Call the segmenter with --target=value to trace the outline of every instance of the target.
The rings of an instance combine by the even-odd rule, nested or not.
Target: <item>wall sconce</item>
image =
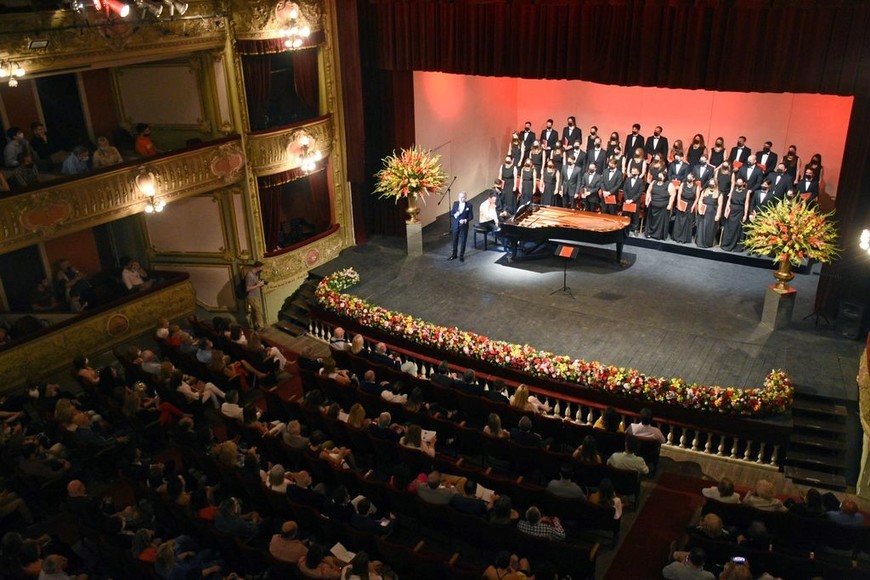
[[[316,169],[316,163],[322,159],[322,154],[320,150],[313,147],[313,139],[306,132],[301,132],[297,135],[296,142],[301,150],[299,157],[299,165],[303,172],[310,173]]]
[[[288,14],[289,18],[288,26],[280,30],[280,36],[285,39],[284,46],[293,49],[300,48],[304,43],[306,39],[310,36],[311,31],[309,26],[300,22],[300,12],[298,6],[294,4],[290,7]]]
[[[859,244],[860,248],[864,250],[870,255],[870,230],[864,229],[860,235]]]
[[[8,85],[9,87],[14,88],[18,86],[18,79],[24,76],[27,72],[19,64],[12,62],[2,62],[0,65],[0,79],[9,78]]]
[[[146,13],[150,13],[157,19],[159,19],[163,11],[164,5],[148,0],[134,0],[137,7],[141,10],[142,18],[144,18]]]
[[[177,12],[180,15],[184,15],[188,9],[189,5],[184,2],[176,0],[163,0],[163,3],[169,8],[170,12],[170,16],[174,16]]]
[[[135,185],[140,192],[147,197],[145,212],[149,214],[162,212],[166,205],[165,200],[156,200],[157,186],[157,180],[155,175],[151,172],[144,169],[141,169],[134,179]]]

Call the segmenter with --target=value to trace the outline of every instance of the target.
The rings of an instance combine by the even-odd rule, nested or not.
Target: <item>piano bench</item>
[[[484,251],[486,251],[488,246],[488,235],[492,233],[493,239],[493,243],[496,243],[495,230],[490,230],[486,227],[478,224],[473,224],[473,243],[475,248],[479,247],[478,246],[478,241],[477,240],[478,234],[483,234],[483,239]]]

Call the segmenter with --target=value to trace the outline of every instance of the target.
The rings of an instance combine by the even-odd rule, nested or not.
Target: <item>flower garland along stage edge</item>
[[[782,200],[767,207],[756,215],[755,219],[745,225],[745,233],[744,248],[753,254],[771,257],[777,263],[787,260],[794,266],[800,266],[804,260],[813,260],[824,263],[832,261],[839,253],[836,243],[837,235],[836,226],[832,219],[833,212],[824,213],[814,204],[809,204],[799,200]]]
[[[343,292],[360,281],[360,276],[354,269],[349,268],[335,272],[321,280],[315,294],[318,304],[326,310],[353,320],[366,327],[377,329],[413,342],[539,377],[558,380],[631,398],[716,413],[757,417],[785,413],[791,409],[794,390],[790,379],[783,370],[772,370],[766,377],[763,387],[746,389],[690,384],[679,378],[649,377],[635,370],[539,351],[528,345],[521,345],[495,340],[471,332],[434,325],[408,315],[390,311]]]

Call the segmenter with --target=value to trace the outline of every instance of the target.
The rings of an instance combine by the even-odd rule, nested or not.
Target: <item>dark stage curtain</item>
[[[258,186],[260,205],[260,211],[262,220],[263,230],[267,252],[277,248],[279,238],[282,213],[282,189],[283,183],[271,184],[269,179],[258,178]]]
[[[245,90],[251,127],[253,129],[260,128],[266,116],[271,92],[271,55],[243,55],[241,58],[244,77]]]
[[[294,84],[297,95],[304,105],[308,110],[317,112],[319,109],[319,87],[318,64],[318,51],[315,49],[297,50],[292,53],[294,80]]]
[[[268,253],[275,251],[280,241],[282,223],[287,222],[295,218],[303,220],[307,226],[306,231],[311,235],[326,231],[330,226],[332,221],[329,182],[329,160],[319,162],[314,172],[307,174],[299,168],[257,178],[261,209],[264,236]]]
[[[870,95],[870,70],[865,66],[870,56],[870,44],[865,39],[870,23],[870,2],[839,0],[437,0],[413,3],[402,0],[368,0],[363,6],[361,39],[372,47],[365,65],[386,70],[418,70],[479,75],[555,79],[579,79],[607,84],[736,91],[822,93],[844,95]]]

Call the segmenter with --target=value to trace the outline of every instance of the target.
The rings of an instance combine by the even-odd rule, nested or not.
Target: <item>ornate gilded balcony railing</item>
[[[108,304],[98,310],[45,329],[35,336],[0,350],[0,391],[10,390],[23,385],[28,380],[39,381],[64,368],[72,368],[72,360],[79,355],[90,355],[104,351],[154,328],[160,318],[176,319],[192,314],[196,307],[196,298],[193,286],[186,275],[173,272],[161,272],[160,276],[168,280],[165,284],[140,295]]]
[[[301,151],[299,139],[305,133],[310,139],[310,148],[320,151],[322,158],[328,157],[332,151],[334,132],[333,117],[329,114],[305,123],[250,133],[247,141],[248,159],[252,170],[256,176],[268,175],[297,168],[301,165],[299,157]]]
[[[205,192],[233,183],[243,177],[244,157],[239,136],[232,136],[221,140],[176,152],[167,153],[157,157],[132,161],[74,179],[47,182],[40,189],[0,198],[0,254],[55,237],[109,222],[145,210],[147,198],[137,185],[136,177],[142,173],[151,173],[156,183],[156,198],[170,203],[178,199]]]

